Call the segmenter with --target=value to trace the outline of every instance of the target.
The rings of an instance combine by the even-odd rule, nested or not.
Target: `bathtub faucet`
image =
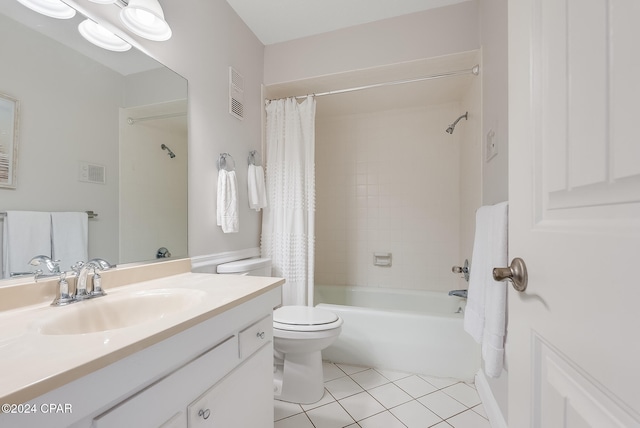
[[[454,296],[464,298],[466,299],[467,298],[468,290],[452,290],[448,292],[449,297],[450,296]]]

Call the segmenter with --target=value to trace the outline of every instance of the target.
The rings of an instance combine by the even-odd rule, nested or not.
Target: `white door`
[[[510,428],[640,427],[640,217],[640,0],[515,0],[509,2],[509,103],[510,257],[523,257],[530,273],[527,291],[519,293],[510,288],[506,365],[509,373],[508,424]]]

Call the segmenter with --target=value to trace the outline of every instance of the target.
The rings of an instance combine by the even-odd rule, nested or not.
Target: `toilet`
[[[332,312],[317,308],[305,306],[284,306],[275,310],[273,315],[274,357],[274,394],[276,399],[294,403],[307,404],[314,403],[320,400],[324,393],[324,384],[321,351],[333,343],[341,331],[342,319]],[[267,258],[251,258],[218,265],[217,270],[218,274],[233,274],[257,276],[271,276],[271,260]]]

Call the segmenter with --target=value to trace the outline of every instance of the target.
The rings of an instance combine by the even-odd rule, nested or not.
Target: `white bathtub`
[[[333,345],[323,351],[323,358],[332,362],[381,368],[465,380],[472,380],[480,366],[480,347],[463,329],[463,315],[461,311],[465,300],[439,292],[388,289],[368,287],[315,285],[315,306],[334,312],[344,320],[341,334]]]

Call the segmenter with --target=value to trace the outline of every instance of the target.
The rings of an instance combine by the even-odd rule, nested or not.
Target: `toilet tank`
[[[244,259],[218,265],[217,270],[217,274],[231,274],[255,276],[260,276],[271,277],[271,258],[251,258],[249,259]]]

